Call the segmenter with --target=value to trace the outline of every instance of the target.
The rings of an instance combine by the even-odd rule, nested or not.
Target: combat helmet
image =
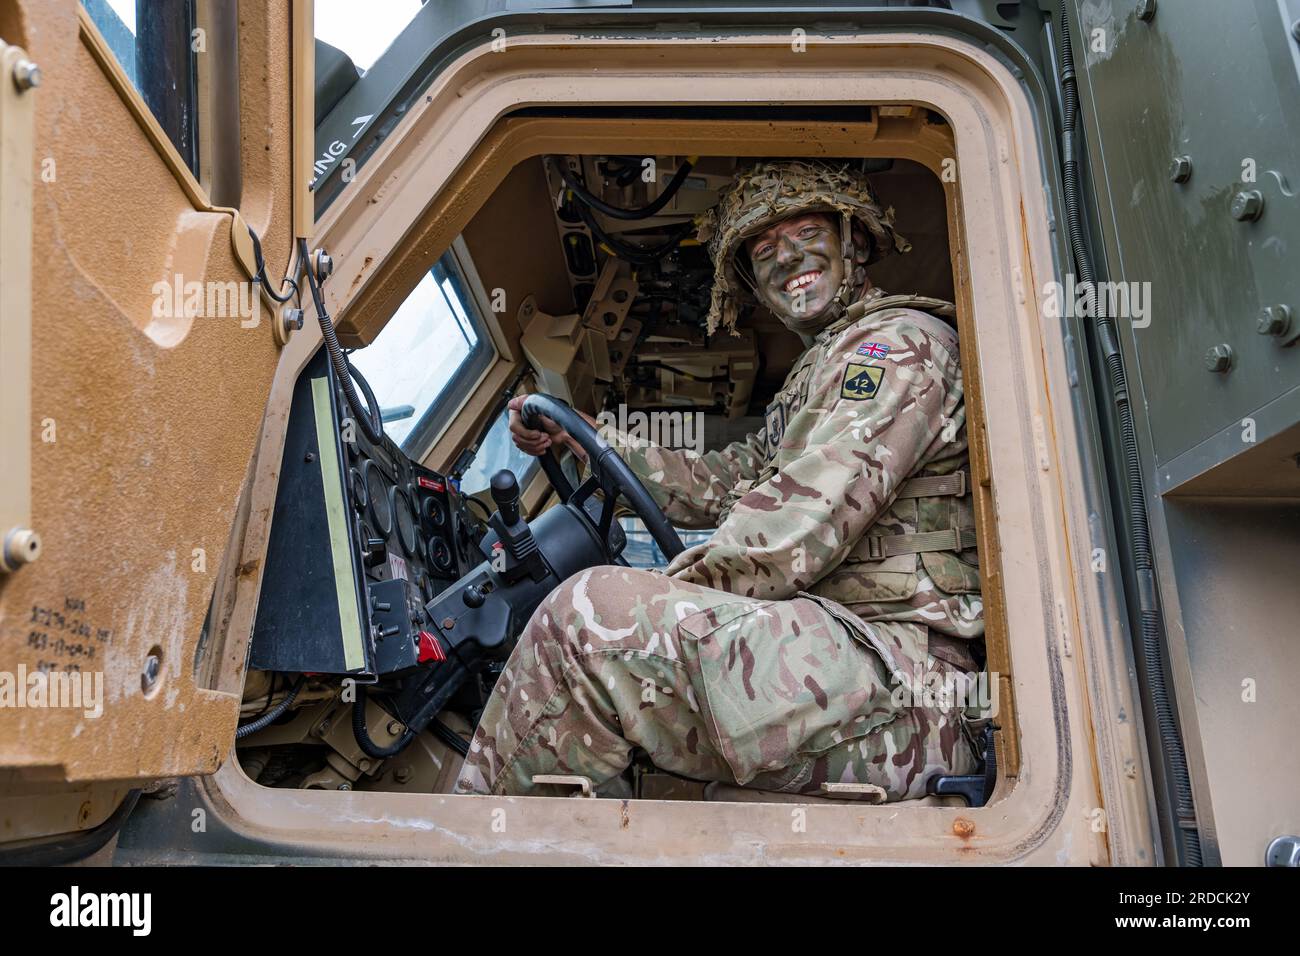
[[[707,327],[711,335],[721,326],[733,332],[740,305],[755,302],[753,280],[746,263],[738,264],[736,254],[743,246],[744,240],[793,215],[814,212],[838,213],[841,225],[841,245],[846,262],[845,279],[835,297],[841,308],[848,307],[852,289],[851,243],[853,219],[857,220],[871,236],[872,248],[868,262],[874,262],[894,252],[907,252],[911,245],[893,230],[893,209],[883,209],[865,174],[848,166],[817,161],[762,161],[737,173],[733,181],[721,190],[718,203],[697,219],[698,240],[707,246],[715,270]]]

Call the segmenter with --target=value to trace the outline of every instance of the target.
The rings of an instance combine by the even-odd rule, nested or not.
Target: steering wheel
[[[579,513],[590,516],[582,504],[598,489],[604,491],[604,501],[597,528],[601,542],[608,542],[617,498],[623,497],[632,511],[641,519],[653,539],[670,561],[683,551],[684,547],[674,528],[634,472],[600,436],[596,430],[566,403],[550,395],[535,393],[527,396],[522,406],[521,419],[527,427],[541,430],[541,416],[550,418],[571,435],[587,454],[591,475],[577,490],[573,489],[555,457],[548,450],[539,457],[540,464],[552,486],[564,504],[575,504]]]

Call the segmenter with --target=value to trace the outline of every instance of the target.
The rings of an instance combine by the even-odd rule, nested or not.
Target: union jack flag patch
[[[890,350],[890,346],[875,342],[870,342],[859,346],[857,350],[857,354],[873,358],[880,359],[886,357]]]

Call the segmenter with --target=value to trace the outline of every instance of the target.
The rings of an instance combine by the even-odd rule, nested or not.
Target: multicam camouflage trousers
[[[890,801],[924,795],[927,779],[941,773],[972,773],[976,762],[960,709],[900,704],[881,643],[893,628],[917,628],[907,623],[847,626],[843,607],[808,596],[779,601],[758,600],[674,580],[659,573],[611,566],[583,570],[556,589],[536,610],[514,650],[482,716],[456,787],[459,793],[566,795],[572,788],[533,784],[534,774],[583,775],[599,786],[625,772],[635,747],[644,750],[658,769],[697,780],[733,783],[768,790],[817,794],[823,782],[871,784],[884,788]]]

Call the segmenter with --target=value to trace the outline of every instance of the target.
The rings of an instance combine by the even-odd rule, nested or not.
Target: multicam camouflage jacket
[[[641,478],[669,519],[681,527],[717,527],[711,540],[683,551],[665,571],[676,578],[746,596],[782,599],[805,593],[844,605],[863,621],[907,621],[952,637],[977,638],[984,632],[967,451],[963,389],[956,334],[945,321],[918,308],[951,313],[950,304],[914,296],[888,296],[874,288],[839,320],[820,332],[793,368],[767,412],[765,428],[718,451],[669,450],[605,427],[601,432]]]

